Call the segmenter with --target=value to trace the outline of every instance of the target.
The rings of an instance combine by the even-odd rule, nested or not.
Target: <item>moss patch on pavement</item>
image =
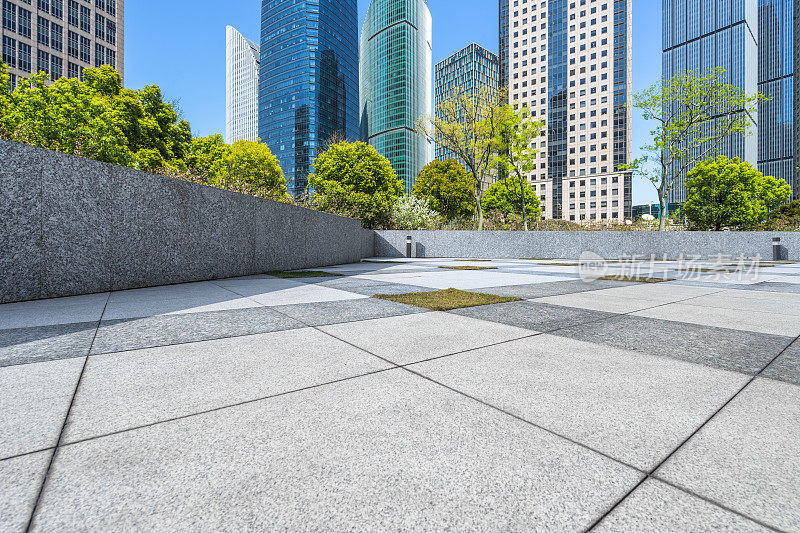
[[[477,271],[484,270],[497,270],[499,267],[492,267],[470,266],[439,266],[440,269],[453,270]]]
[[[661,278],[641,276],[612,275],[606,275],[608,276],[594,277],[590,278],[593,280],[615,281],[644,283],[658,283],[672,281],[676,280],[672,278]]]
[[[438,291],[397,294],[384,294],[374,295],[373,298],[381,299],[423,308],[434,311],[447,311],[456,309],[519,301],[521,298],[499,296],[495,295],[463,291],[455,289],[448,289]]]

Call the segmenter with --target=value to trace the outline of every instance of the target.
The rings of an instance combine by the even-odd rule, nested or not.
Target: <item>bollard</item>
[[[778,237],[773,237],[773,261],[779,261],[782,259],[781,246],[781,239]]]
[[[407,236],[406,243],[406,255],[407,259],[412,257],[412,238],[411,236]]]

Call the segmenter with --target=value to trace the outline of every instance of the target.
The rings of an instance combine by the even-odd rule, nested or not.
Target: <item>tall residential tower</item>
[[[259,137],[277,157],[285,175],[290,194],[298,196],[306,190],[313,161],[323,145],[330,140],[343,137],[354,141],[358,136],[358,17],[356,0],[262,0],[259,92]]]
[[[500,77],[498,56],[476,44],[472,43],[439,63],[435,67],[434,91],[436,110],[440,103],[453,96],[457,90],[472,94],[478,94],[482,91],[497,91],[500,87]],[[455,159],[455,154],[443,147],[437,145],[435,149],[435,157],[439,160]]]
[[[27,78],[38,72],[46,72],[53,81],[61,77],[82,78],[82,69],[109,64],[123,76],[124,58],[124,0],[34,0],[2,0],[2,25],[0,32],[2,39],[2,59],[10,68],[12,87],[16,86],[19,77]]]
[[[419,172],[431,159],[431,143],[415,131],[418,120],[432,114],[432,58],[431,37],[432,25],[431,16],[425,0],[372,0],[362,29],[360,47],[360,138],[375,147],[378,152],[388,159],[405,186],[406,193],[410,193]]]
[[[632,182],[630,174],[622,168],[631,159],[631,49],[631,0],[500,0],[508,4],[508,16],[504,17],[503,5],[500,9],[500,35],[508,34],[508,79],[510,104],[517,106],[528,106],[534,119],[546,121],[547,136],[539,141],[540,159],[539,168],[528,177],[537,190],[545,217],[581,221],[620,222],[632,214]]]
[[[232,26],[226,26],[226,129],[225,138],[226,142],[231,143],[241,140],[254,141],[258,139],[258,89],[259,67],[260,58],[258,45],[248,40]]]

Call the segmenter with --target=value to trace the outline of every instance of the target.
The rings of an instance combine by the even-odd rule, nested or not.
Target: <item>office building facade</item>
[[[226,131],[225,136],[226,142],[231,143],[241,140],[256,141],[258,137],[258,84],[260,59],[259,46],[244,37],[241,33],[231,26],[226,26]]]
[[[35,73],[46,72],[52,81],[61,77],[82,78],[82,69],[111,65],[124,77],[124,0],[0,0],[2,4],[2,24],[0,31],[2,42],[2,60],[10,68],[11,86],[15,87],[19,78],[28,78]]]
[[[476,44],[472,43],[436,65],[434,71],[434,92],[435,106],[437,117],[440,104],[460,92],[477,95],[484,91],[496,92],[500,86],[500,70],[499,59],[497,55]],[[435,158],[439,160],[456,159],[456,155],[443,147],[435,145]]]
[[[360,139],[370,144],[391,163],[399,178],[403,181],[406,193],[410,193],[419,172],[432,158],[432,144],[416,131],[417,121],[432,114],[432,34],[432,21],[426,0],[372,0],[361,32],[360,51]]]
[[[500,35],[508,34],[508,70],[509,102],[515,106],[527,106],[535,120],[545,120],[548,132],[538,143],[540,160],[537,169],[528,177],[539,196],[544,217],[589,222],[620,223],[632,215],[632,181],[630,173],[622,169],[631,159],[631,0],[500,0],[508,3],[508,17],[500,19]]]
[[[791,185],[796,195],[798,191],[797,167],[795,163],[795,104],[794,100],[795,82],[795,41],[794,30],[796,13],[794,0],[759,0],[758,7],[758,91],[769,99],[759,104],[758,117],[758,168],[762,173],[784,180]]]
[[[303,194],[306,190],[314,159],[328,141],[339,138],[358,139],[358,17],[356,0],[262,0],[261,27],[258,136],[277,157],[286,178],[289,192],[296,197]]]

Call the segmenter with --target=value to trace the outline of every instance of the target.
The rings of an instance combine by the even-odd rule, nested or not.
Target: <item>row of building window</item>
[[[2,59],[4,63],[23,72],[29,73],[33,72],[32,57],[32,46],[22,42],[18,42],[8,36],[3,36],[2,49]],[[91,41],[85,37],[69,32],[68,47],[68,53],[69,57],[75,58],[87,64],[91,64]],[[62,61],[61,57],[43,50],[37,50],[37,67],[35,72],[43,71],[51,75],[54,80],[61,76],[62,69],[61,65]],[[116,68],[116,52],[99,43],[95,43],[94,62],[95,67],[107,64]],[[84,67],[79,65],[81,73]],[[77,75],[68,77],[80,77]]]
[[[4,30],[16,32],[23,37],[30,39],[32,35],[32,11],[19,7],[7,0],[3,0],[2,17],[2,26]],[[68,0],[68,24],[85,32],[91,34],[91,8],[79,4],[74,0]],[[99,13],[95,13],[95,38],[107,41],[111,45],[116,45],[116,22],[105,17]],[[58,28],[59,33],[63,31],[61,26],[37,14],[37,39],[39,43],[46,44],[49,28]],[[48,13],[61,20],[63,16],[61,0],[39,0],[38,5],[40,13]]]

